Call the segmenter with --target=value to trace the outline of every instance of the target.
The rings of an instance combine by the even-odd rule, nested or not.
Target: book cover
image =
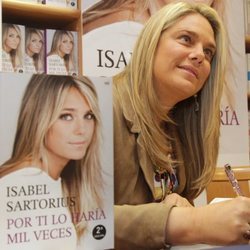
[[[75,31],[49,29],[46,30],[46,74],[69,75],[78,75],[78,69],[77,65],[78,59],[78,45],[77,32]]]
[[[1,200],[0,213],[0,235],[1,249],[8,250],[19,250],[36,249],[51,250],[56,248],[63,250],[97,250],[114,248],[113,189],[113,124],[111,84],[111,79],[105,78],[84,78],[84,85],[82,79],[75,80],[70,76],[63,76],[39,74],[22,74],[0,73],[0,141],[3,146],[0,155],[0,196]],[[54,174],[65,158],[71,158],[56,179]],[[33,164],[29,164],[29,156],[22,158],[31,146],[33,153],[31,157]],[[16,147],[20,146],[25,129],[28,135],[23,137],[27,140],[21,148],[22,154]],[[47,170],[37,167],[46,162],[50,163],[53,157],[53,168],[49,163]],[[38,132],[41,143],[35,143],[34,129]],[[33,143],[40,148],[37,152],[40,160],[36,163],[36,146],[33,147]],[[26,109],[36,110],[36,104],[39,112],[26,113]],[[58,148],[52,146],[58,138],[60,143]],[[59,136],[60,127],[64,132]],[[83,154],[83,158],[79,160],[79,154]],[[39,105],[39,100],[43,102],[43,106]],[[47,101],[54,98],[51,104]],[[27,125],[22,128],[23,121]],[[67,151],[62,151],[65,145]],[[70,185],[65,190],[65,184]],[[47,158],[43,155],[47,151]],[[27,119],[28,116],[35,119]],[[42,137],[43,131],[47,131]],[[26,122],[31,123],[28,127]],[[23,115],[18,118],[19,113]],[[79,85],[79,89],[74,87]],[[57,97],[53,97],[53,92]],[[35,93],[39,93],[38,97]]]
[[[52,5],[56,6],[69,8],[76,9],[77,9],[77,0],[45,0],[46,4],[48,5]]]
[[[25,27],[25,46],[24,63],[24,67],[25,73],[41,73],[45,72],[45,41],[44,30],[29,27]]]
[[[2,62],[2,71],[4,72],[8,72],[23,73],[24,71],[24,51],[25,31],[25,27],[22,25],[15,24],[9,23],[2,23],[2,58],[1,56]]]

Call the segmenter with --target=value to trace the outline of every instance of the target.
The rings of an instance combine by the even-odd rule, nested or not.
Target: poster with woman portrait
[[[104,3],[103,1],[82,1],[82,22],[83,27],[82,42],[82,70],[83,74],[98,76],[112,76],[122,70],[128,63],[130,59],[135,41],[137,39],[138,35],[143,27],[145,17],[140,14],[141,20],[136,21],[132,16],[134,15],[131,6],[136,5],[140,8],[144,1],[138,1],[134,5],[133,1],[123,1],[109,0]],[[136,9],[140,12],[142,10]]]
[[[177,0],[154,1],[144,0],[140,1],[122,0],[93,1],[82,0],[82,23],[83,27],[82,42],[82,54],[83,62],[82,69],[83,73],[96,76],[112,76],[120,72],[128,63],[136,40],[145,22],[158,10],[166,5],[176,1]],[[249,148],[247,98],[247,70],[245,53],[244,8],[244,1],[218,0],[185,0],[191,2],[202,2],[211,6],[218,12],[224,23],[228,33],[229,49],[228,53],[229,59],[229,64],[227,74],[227,82],[224,91],[224,97],[221,104],[221,126],[220,149],[217,167],[223,167],[225,163],[229,163],[233,166],[249,166]],[[237,21],[232,17],[237,16]]]
[[[98,249],[110,249],[114,248],[113,193],[113,137],[111,79],[107,78],[87,77],[83,76],[79,77],[39,74],[22,74],[0,73],[0,140],[2,145],[0,155],[0,235],[1,249],[10,250],[19,250],[36,249],[51,250],[57,248],[67,250]]]
[[[229,45],[229,65],[227,75],[227,81],[229,89],[225,88],[224,95],[221,105],[221,130],[220,153],[217,165],[222,166],[226,163],[231,163],[235,166],[249,166],[249,147],[248,124],[247,90],[248,86],[247,77],[247,63],[245,51],[244,6],[244,1],[242,0],[237,2],[228,0],[226,0],[224,8],[224,22],[227,28]],[[236,15],[240,17],[237,21],[234,21],[232,17]]]
[[[78,75],[78,68],[77,64],[78,60],[78,47],[77,32],[74,31],[62,30],[46,29],[46,74],[67,75]]]

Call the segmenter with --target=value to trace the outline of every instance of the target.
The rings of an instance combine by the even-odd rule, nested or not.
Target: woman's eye
[[[72,115],[70,114],[63,114],[61,115],[60,115],[59,119],[69,121],[73,119]]]
[[[190,42],[191,40],[190,36],[186,35],[182,35],[180,38],[180,40],[184,41],[186,43]]]
[[[88,120],[92,120],[96,118],[95,117],[93,113],[91,112],[88,113],[83,117]]]
[[[206,57],[209,61],[211,61],[214,55],[214,52],[210,49],[204,49],[204,53]]]

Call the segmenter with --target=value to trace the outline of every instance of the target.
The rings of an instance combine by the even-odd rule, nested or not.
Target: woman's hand
[[[166,203],[174,204],[179,207],[189,207],[193,205],[185,198],[184,198],[181,196],[175,193],[173,193],[168,195],[167,195],[163,201],[161,202]]]
[[[245,244],[249,244],[249,240],[243,236],[250,230],[250,198],[242,197],[238,197],[233,199],[196,208],[192,207],[175,207],[171,210],[166,227],[166,236],[167,242],[175,245],[186,244],[197,244],[201,243],[215,245]]]

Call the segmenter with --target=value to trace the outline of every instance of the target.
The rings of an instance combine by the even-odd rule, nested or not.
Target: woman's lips
[[[188,65],[181,65],[183,66],[179,66],[179,68],[189,72],[190,73],[195,76],[196,79],[198,79],[198,73],[197,69],[192,66]]]

